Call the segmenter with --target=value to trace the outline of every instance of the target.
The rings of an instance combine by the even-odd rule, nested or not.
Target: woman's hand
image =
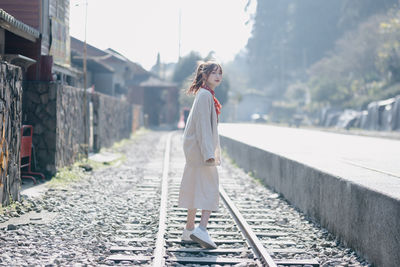
[[[213,158],[209,158],[211,159],[206,160],[206,163],[214,163],[215,159]]]

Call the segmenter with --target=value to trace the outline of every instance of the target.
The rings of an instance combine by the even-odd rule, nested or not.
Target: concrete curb
[[[247,172],[252,171],[255,177],[262,179],[264,183],[283,195],[288,201],[336,235],[347,245],[353,248],[376,266],[400,266],[400,200],[388,196],[337,176],[329,174],[301,163],[221,135],[220,137],[222,146],[236,163]]]

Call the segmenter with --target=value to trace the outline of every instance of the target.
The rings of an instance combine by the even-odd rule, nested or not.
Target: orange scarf
[[[217,116],[217,120],[218,122],[218,117],[221,113],[220,109],[221,111],[222,106],[218,100],[215,96],[215,91],[210,88],[210,87],[205,84],[201,87],[207,90],[212,94],[214,102],[214,104]]]

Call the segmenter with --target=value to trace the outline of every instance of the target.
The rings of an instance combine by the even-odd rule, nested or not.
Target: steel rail
[[[159,218],[159,229],[157,235],[156,245],[153,256],[154,257],[153,262],[153,267],[160,267],[165,265],[165,261],[164,257],[165,253],[165,240],[164,238],[166,230],[167,201],[168,199],[168,182],[169,164],[170,158],[171,138],[174,132],[168,134],[164,155],[163,170],[162,178],[161,197],[160,209]]]
[[[225,204],[230,211],[234,219],[242,232],[250,243],[255,253],[258,257],[264,266],[273,267],[277,267],[277,265],[264,247],[263,245],[252,230],[250,226],[237,208],[227,194],[224,189],[220,186],[219,190],[222,198]]]

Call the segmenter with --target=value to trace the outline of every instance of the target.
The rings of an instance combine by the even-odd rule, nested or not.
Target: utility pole
[[[88,0],[85,0],[85,25],[84,44],[83,67],[84,83],[83,87],[84,91],[83,94],[84,110],[83,114],[84,130],[84,152],[86,156],[87,157],[88,157],[89,151],[89,147],[87,133],[87,128],[88,124],[87,117],[88,119],[87,112],[87,42],[86,38],[87,28],[87,14]]]
[[[181,58],[181,8],[179,8],[179,20],[178,31],[179,39],[178,43],[179,41],[178,48],[179,46],[178,50],[179,48],[178,55],[178,60],[182,59]]]

